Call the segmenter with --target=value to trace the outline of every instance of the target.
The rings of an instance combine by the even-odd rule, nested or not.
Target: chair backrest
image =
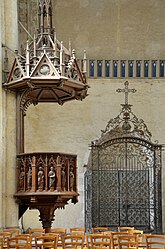
[[[120,227],[119,225],[118,230],[120,232],[132,232],[134,229],[134,227]]]
[[[51,228],[51,233],[56,233],[62,235],[62,234],[66,234],[66,228]]]
[[[75,233],[79,232],[84,234],[85,236],[85,228],[83,227],[73,227],[75,228],[70,228],[70,233]]]
[[[8,247],[6,248],[19,249],[30,249],[31,247],[31,236],[26,234],[26,235],[24,234],[20,234],[22,235],[17,235],[13,237],[10,237],[8,240]]]
[[[9,232],[11,234],[12,238],[13,236],[21,234],[21,230],[19,229],[3,229],[3,232]]]
[[[62,248],[65,249],[71,248],[78,249],[76,248],[83,249],[84,245],[84,237],[83,233],[79,234],[73,233],[69,233],[71,234],[67,234],[63,236],[62,237]]]
[[[59,234],[58,233],[54,233],[50,232],[51,233],[45,233],[40,236],[48,236],[55,237],[59,237]],[[36,235],[36,237],[37,237],[37,236]]]
[[[90,237],[90,244],[91,242],[90,248],[95,249],[101,248],[104,249],[104,248],[107,249],[111,249],[111,246],[112,242],[111,244],[112,237],[111,239],[111,234],[103,234],[95,233],[97,234],[92,234],[88,237]]]
[[[119,235],[117,239],[118,239],[118,248],[121,249],[128,249],[132,248],[134,249],[138,249],[138,234],[127,234],[125,235]]]
[[[134,230],[130,231],[130,233],[137,234],[143,234],[144,233],[143,230],[132,229]]]
[[[151,234],[146,234],[144,235],[146,242],[146,248],[149,249],[154,249],[165,248],[165,235]]]
[[[93,227],[92,229],[92,233],[98,233],[108,231],[108,227]]]
[[[35,239],[35,247],[38,248],[43,248],[41,249],[50,248],[57,249],[58,237],[58,235],[54,233],[46,233],[40,236],[36,236]]]
[[[45,229],[41,228],[32,228],[34,229],[29,229],[29,234],[30,234],[34,235],[39,236],[45,233]]]

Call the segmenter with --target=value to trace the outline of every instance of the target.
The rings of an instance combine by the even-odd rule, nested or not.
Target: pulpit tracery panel
[[[17,156],[17,180],[18,178],[17,187],[17,192],[33,192],[52,191],[50,192],[59,191],[77,191],[76,183],[77,181],[77,156],[73,155],[58,153],[30,153],[24,154]]]

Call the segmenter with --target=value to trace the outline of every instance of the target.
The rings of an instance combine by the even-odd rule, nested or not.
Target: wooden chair
[[[165,235],[151,234],[146,234],[144,235],[146,243],[146,248],[149,249],[160,249],[165,248]]]
[[[12,237],[17,235],[21,234],[21,230],[19,229],[3,229],[3,232],[9,232],[10,233]]]
[[[143,231],[141,230],[137,230],[133,229],[133,230],[129,232],[133,234],[138,234],[138,248],[142,248],[146,247],[146,243],[144,237]]]
[[[129,233],[127,232],[111,232],[112,242],[112,249],[117,249],[118,247],[118,237],[123,235],[127,235]]]
[[[8,240],[11,236],[11,233],[9,232],[2,232],[4,231],[0,232],[0,248],[8,248]]]
[[[83,247],[86,249],[92,249],[91,239],[91,235],[94,235],[92,234],[86,234],[86,239],[85,237],[86,245]]]
[[[31,236],[27,234],[26,235],[24,234],[19,234],[21,235],[17,235],[13,237],[10,237],[8,240],[8,247],[6,248],[19,249],[31,249]]]
[[[71,248],[74,249],[83,249],[84,245],[84,237],[83,233],[79,234],[73,233],[69,233],[71,234],[67,234],[63,236],[62,237],[62,248],[65,249]]]
[[[85,230],[84,226],[83,228],[81,227],[76,227],[74,228],[70,228],[70,234],[83,235],[84,237],[84,246],[86,249],[86,241]]]
[[[64,235],[66,235],[66,228],[51,228],[51,233],[54,233],[59,235],[58,240],[58,248],[62,248],[62,241],[61,237]]]
[[[3,238],[0,237],[0,248],[4,248],[3,245]],[[6,246],[5,248],[7,248]]]
[[[118,236],[118,248],[121,249],[138,249],[138,235],[136,234],[125,234],[127,235],[122,235]]]
[[[111,249],[112,241],[111,234],[105,235],[107,234],[103,234],[95,233],[97,234],[92,234],[88,237],[90,237],[90,241],[91,245],[90,248],[95,249],[100,249],[98,248],[105,249]]]
[[[92,233],[99,233],[103,232],[108,231],[108,227],[93,227],[92,229]]]
[[[36,249],[40,248],[44,249],[46,248],[50,248],[57,249],[58,237],[58,235],[54,233],[46,233],[40,236],[36,236],[35,239],[35,247]]]
[[[32,243],[32,248],[36,248],[36,238],[37,236],[41,236],[41,235],[45,234],[45,229],[41,228],[32,228],[34,229],[29,229],[28,232],[31,236],[31,241],[32,239],[31,245]]]

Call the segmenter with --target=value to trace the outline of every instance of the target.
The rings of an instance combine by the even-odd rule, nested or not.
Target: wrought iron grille
[[[151,142],[151,134],[148,130],[143,120],[139,119],[132,113],[130,104],[128,106],[128,95],[127,96],[126,103],[122,106],[122,110],[116,118],[109,121],[105,131],[102,131],[102,135],[99,140],[92,142],[90,156],[85,177],[86,228],[89,233],[92,227],[101,226],[107,226],[111,230],[115,230],[119,226],[132,226],[147,232],[162,232],[162,216],[161,193],[161,158],[162,146]],[[128,82],[127,82],[126,89],[128,94]]]

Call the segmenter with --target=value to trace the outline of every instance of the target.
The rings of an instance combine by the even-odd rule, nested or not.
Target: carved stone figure
[[[43,189],[44,185],[44,172],[42,168],[43,167],[39,167],[38,176],[38,187],[39,189]]]
[[[23,190],[24,188],[24,177],[25,175],[24,170],[22,167],[19,177],[19,186],[20,190]]]
[[[70,191],[73,191],[74,183],[74,179],[75,177],[73,171],[73,166],[72,168],[71,166],[69,175],[70,183]]]
[[[31,189],[32,185],[32,170],[30,166],[29,169],[27,173],[27,188],[30,189]]]
[[[53,167],[51,167],[49,173],[48,172],[49,182],[49,188],[54,188],[55,186],[55,179],[56,175]]]
[[[61,172],[61,180],[62,190],[65,191],[66,189],[66,179],[65,166],[63,166]]]

